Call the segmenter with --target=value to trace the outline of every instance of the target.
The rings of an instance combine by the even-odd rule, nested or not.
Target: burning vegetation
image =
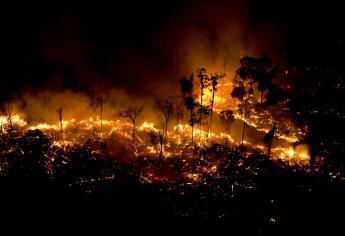
[[[175,223],[179,221],[223,222],[231,234],[233,229],[243,235],[311,235],[310,229],[318,229],[327,221],[334,222],[344,212],[345,182],[345,112],[343,102],[345,98],[344,49],[344,37],[338,33],[342,28],[343,8],[335,4],[323,3],[316,9],[317,2],[308,3],[288,1],[224,0],[197,0],[166,1],[117,1],[114,7],[95,2],[75,5],[59,3],[42,10],[29,0],[28,7],[18,4],[12,9],[4,7],[2,33],[1,55],[6,62],[1,71],[0,112],[0,190],[1,212],[6,205],[17,217],[6,217],[14,220],[23,212],[36,212],[40,205],[44,212],[42,216],[52,222],[75,222],[74,219],[101,217],[107,210],[112,226],[125,216],[127,222],[148,220],[150,226],[162,221]],[[64,216],[57,221],[45,216],[59,215],[60,207]],[[306,234],[294,229],[301,225],[308,230]],[[326,17],[327,5],[332,5],[330,17]],[[93,203],[100,214],[91,214]]]
[[[27,154],[19,145],[17,140],[27,139],[42,142],[46,149],[41,157],[47,174],[52,174],[55,165],[71,161],[66,153],[83,147],[100,156],[106,154],[109,158],[135,166],[139,165],[140,176],[147,182],[173,182],[180,178],[184,178],[192,184],[200,184],[205,174],[221,178],[225,160],[231,162],[232,158],[229,153],[236,152],[243,160],[250,159],[252,155],[257,155],[292,166],[309,169],[310,156],[308,143],[304,143],[307,128],[306,124],[296,125],[290,117],[288,85],[280,83],[286,80],[287,72],[283,73],[264,54],[261,58],[243,57],[240,61],[240,68],[236,70],[234,76],[228,76],[223,73],[209,73],[204,67],[179,81],[180,93],[172,95],[165,100],[158,100],[146,106],[140,99],[133,103],[128,96],[123,98],[125,103],[114,104],[110,97],[96,97],[94,103],[84,96],[69,93],[58,96],[58,107],[45,109],[55,122],[37,122],[28,114],[22,113],[20,109],[32,111],[29,104],[22,104],[17,101],[8,102],[0,119],[1,129],[1,173],[6,174],[12,160],[9,156],[18,154],[24,158]],[[176,161],[179,170],[167,170],[151,163]],[[78,103],[75,107],[71,106],[75,99],[87,101],[88,105]],[[79,107],[83,107],[84,113],[79,117],[74,115]]]

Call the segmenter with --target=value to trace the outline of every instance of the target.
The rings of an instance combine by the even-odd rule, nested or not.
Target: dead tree
[[[139,116],[143,109],[143,107],[133,106],[128,106],[124,111],[120,112],[119,116],[130,119],[132,123],[133,127],[132,126],[132,130],[133,146],[135,143],[135,139],[136,121],[137,117]]]
[[[103,106],[104,100],[101,98],[97,98],[97,104],[100,108],[100,134],[102,137],[102,133],[103,117]]]
[[[274,122],[274,125],[272,129],[267,133],[264,136],[264,140],[263,140],[265,145],[267,149],[267,155],[269,159],[270,157],[272,144],[276,130],[276,125]]]
[[[197,74],[198,79],[199,77],[200,93],[200,107],[199,114],[198,125],[200,130],[201,130],[202,120],[202,116],[204,112],[203,101],[204,89],[205,89],[210,85],[209,83],[209,79],[207,75],[205,74],[206,70],[205,68],[200,68],[202,69],[198,69]]]
[[[59,109],[57,109],[59,119],[60,133],[62,139],[63,136],[63,121],[62,117],[63,113],[63,109],[60,105]]]
[[[208,134],[211,132],[212,128],[213,110],[214,107],[215,93],[217,89],[218,83],[225,75],[226,74],[218,73],[220,74],[211,75],[210,80],[211,83],[210,83],[212,94],[211,104],[210,115],[210,122],[209,127]]]
[[[170,99],[164,101],[160,101],[156,102],[156,105],[158,109],[161,113],[163,117],[164,121],[164,127],[163,125],[164,135],[164,146],[166,146],[167,140],[168,124],[171,119],[173,115],[174,110],[173,109],[173,100],[172,98],[168,98]]]

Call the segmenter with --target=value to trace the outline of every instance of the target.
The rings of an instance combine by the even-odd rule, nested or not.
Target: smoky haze
[[[131,94],[160,98],[179,93],[178,80],[183,76],[190,74],[200,67],[205,67],[211,72],[225,71],[229,80],[233,75],[233,71],[238,65],[240,57],[244,55],[259,55],[263,53],[276,53],[279,49],[280,36],[278,24],[264,19],[253,23],[253,11],[248,2],[238,1],[171,1],[170,4],[143,3],[127,4],[116,4],[112,7],[103,5],[91,6],[57,6],[46,11],[33,10],[30,14],[23,10],[16,13],[21,17],[17,24],[17,29],[13,36],[18,42],[10,49],[12,57],[11,64],[5,85],[9,91],[3,99],[28,91],[59,91],[70,90],[95,94],[107,92],[114,88],[127,90]],[[24,21],[27,14],[28,22]]]
[[[4,86],[8,88],[2,95],[2,100],[11,102],[14,111],[24,115],[27,122],[57,122],[57,108],[64,107],[64,119],[84,119],[92,115],[99,115],[99,106],[96,101],[99,97],[104,100],[104,117],[114,119],[125,106],[136,105],[145,107],[140,119],[157,123],[161,122],[153,103],[157,100],[180,95],[179,80],[184,76],[188,76],[200,68],[206,68],[208,73],[225,72],[226,76],[224,80],[230,82],[242,56],[259,56],[263,53],[268,53],[277,61],[283,46],[281,25],[272,20],[256,17],[255,4],[251,1],[169,1],[165,4],[149,3],[120,3],[113,6],[100,5],[80,6],[62,5],[58,4],[43,11],[31,6],[31,11],[22,10],[14,14],[19,17],[10,31],[15,40],[8,49],[10,56],[8,71]],[[240,137],[241,123],[235,122],[233,132],[236,137]],[[223,130],[223,126],[215,121],[214,130]]]

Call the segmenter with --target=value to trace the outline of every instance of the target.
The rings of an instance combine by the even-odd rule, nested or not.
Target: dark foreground
[[[97,230],[99,233],[108,230],[114,233],[124,230],[128,232],[139,231],[153,233],[184,233],[188,231],[192,233],[207,233],[206,229],[215,232],[223,231],[228,235],[339,235],[344,235],[345,192],[342,184],[323,181],[319,176],[304,176],[296,175],[286,176],[278,175],[261,177],[257,179],[256,188],[238,191],[235,195],[221,180],[209,180],[209,186],[190,186],[182,184],[174,189],[156,184],[146,184],[141,182],[134,176],[126,172],[117,173],[116,179],[99,181],[82,185],[71,184],[69,179],[33,178],[16,178],[2,177],[0,182],[1,192],[2,223],[5,227],[12,224],[19,227],[12,227],[11,230],[24,229],[41,230],[46,227],[52,231],[66,229],[70,227],[79,231]]]

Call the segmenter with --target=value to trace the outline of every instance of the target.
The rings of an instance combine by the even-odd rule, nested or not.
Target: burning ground
[[[200,1],[188,0],[159,3],[120,3],[115,8],[100,4],[84,7],[59,4],[47,11],[16,10],[10,24],[4,28],[4,38],[9,41],[1,45],[6,64],[2,76],[0,99],[0,173],[5,202],[15,202],[18,208],[31,208],[30,201],[50,207],[41,209],[46,214],[67,210],[68,198],[76,205],[74,218],[87,218],[93,209],[98,217],[103,215],[100,209],[129,220],[155,222],[217,222],[231,225],[233,230],[242,234],[290,234],[301,225],[308,231],[314,225],[330,225],[337,220],[334,216],[344,205],[341,199],[344,195],[344,107],[341,103],[344,99],[343,40],[339,25],[341,13],[319,20],[328,11],[328,7],[288,2],[276,4],[256,1]]]

